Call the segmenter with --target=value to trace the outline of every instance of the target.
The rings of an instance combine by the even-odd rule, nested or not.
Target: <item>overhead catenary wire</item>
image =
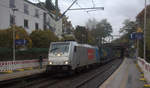
[[[77,1],[76,4],[81,8],[82,8],[78,3]],[[84,11],[89,14],[86,10]]]
[[[75,4],[79,7],[78,10],[82,9],[82,7],[79,3],[77,0]],[[84,10],[88,15],[89,13],[90,12],[95,11],[97,10],[93,10],[85,9]],[[70,0],[73,1],[75,0]],[[68,9],[71,10],[73,9]]]
[[[78,3],[77,1],[76,4],[77,5],[81,8],[81,7]]]
[[[35,0],[38,1],[40,5],[44,8],[45,8],[43,5],[43,3],[42,5],[40,0]],[[78,2],[76,3],[80,8],[81,9],[85,9],[86,10],[86,8],[81,8],[81,7]],[[0,4],[2,6],[7,8],[11,8],[7,6],[6,6],[1,3]],[[24,11],[21,11],[20,9],[16,12],[24,13]],[[89,11],[85,11],[89,14],[88,12],[95,11],[97,10],[91,10]],[[35,17],[34,15],[27,14],[28,16]],[[78,1],[76,0],[73,2]],[[46,10],[47,12],[47,9]],[[70,9],[69,8],[69,10],[70,10]],[[66,13],[66,12],[65,11],[65,13]],[[63,14],[64,14],[64,13],[63,12]]]
[[[104,7],[96,7],[92,8],[78,8],[68,9],[71,10],[88,10],[89,9],[90,10],[95,9],[93,10],[99,9],[104,10]]]

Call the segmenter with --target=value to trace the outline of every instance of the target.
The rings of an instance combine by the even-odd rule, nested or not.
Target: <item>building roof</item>
[[[53,15],[55,14],[53,12],[49,10],[45,7],[44,8],[45,4],[44,2],[37,3],[33,3],[27,0],[23,0],[26,2],[35,6],[48,12],[48,13],[54,20],[55,18]]]
[[[137,19],[141,19],[144,18],[144,14],[145,8],[136,16]],[[147,17],[150,17],[150,5],[147,5]]]

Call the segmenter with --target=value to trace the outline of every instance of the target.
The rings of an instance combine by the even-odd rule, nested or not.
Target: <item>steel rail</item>
[[[104,76],[107,76],[107,77],[105,77],[105,79],[104,80],[102,80],[102,82],[100,82],[99,84],[97,84],[97,87],[99,87],[101,83],[103,83],[108,77],[111,76],[111,75],[114,72],[114,70],[116,70],[120,66],[121,63],[118,64],[115,68],[114,67],[112,67],[112,65],[113,63],[110,64],[101,71],[93,75],[93,76],[91,76],[90,78],[86,79],[79,84],[76,85],[74,88],[82,88],[82,86],[84,86],[85,84],[88,84],[91,81],[98,77],[98,76],[104,77]],[[107,75],[107,74],[109,74]],[[111,74],[110,73],[111,73]]]

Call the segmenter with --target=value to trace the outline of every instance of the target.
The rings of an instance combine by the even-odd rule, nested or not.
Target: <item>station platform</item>
[[[138,68],[135,62],[137,61],[134,59],[129,58],[125,58],[123,62],[117,70],[98,88],[144,88],[144,81],[142,81],[140,80],[141,76],[141,73]]]
[[[20,69],[16,70],[12,72],[0,72],[0,81],[3,81],[17,78],[24,77],[36,74],[45,72],[46,68],[47,67],[44,67],[41,69],[38,67],[34,68],[22,69]]]

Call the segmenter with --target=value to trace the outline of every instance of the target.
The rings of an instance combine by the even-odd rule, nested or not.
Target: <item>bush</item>
[[[35,59],[39,58],[39,56],[47,57],[48,56],[48,52],[49,48],[51,42],[55,42],[58,41],[58,37],[52,32],[49,30],[41,31],[43,30],[39,30],[33,31],[30,35],[25,31],[26,30],[20,27],[14,27],[16,36],[16,39],[23,39],[27,40],[27,44],[26,47],[22,46],[16,45],[16,60],[20,60]],[[1,30],[0,31],[0,60],[6,61],[14,59],[13,58],[13,50],[12,45],[13,47],[13,28],[7,28],[9,29]],[[19,48],[27,48],[24,51],[20,51]],[[32,48],[32,44],[33,46],[35,48]]]
[[[7,28],[9,29],[0,30],[0,47],[3,47],[12,48],[13,44],[13,28]],[[28,41],[26,42],[28,42],[26,46],[29,48],[33,47],[32,46],[32,41],[29,36],[25,30],[26,29],[24,29],[21,27],[17,27],[15,26],[14,28],[16,36],[18,36],[18,39],[24,39]],[[23,46],[16,46],[18,48]]]
[[[63,39],[62,37],[61,41],[75,41],[75,39],[73,35],[63,35]]]
[[[49,48],[31,48],[29,49],[28,49],[24,51],[22,51],[16,50],[16,60],[25,60],[38,59],[40,55],[41,56],[42,56],[46,58],[48,57],[48,52]],[[13,52],[11,48],[0,48],[0,61],[9,61],[13,60]]]
[[[43,30],[35,30],[37,31],[33,31],[30,36],[30,38],[31,38],[33,43],[33,47],[44,48],[49,48],[51,42],[53,42],[58,41],[58,37],[52,32],[49,30],[41,31]]]

